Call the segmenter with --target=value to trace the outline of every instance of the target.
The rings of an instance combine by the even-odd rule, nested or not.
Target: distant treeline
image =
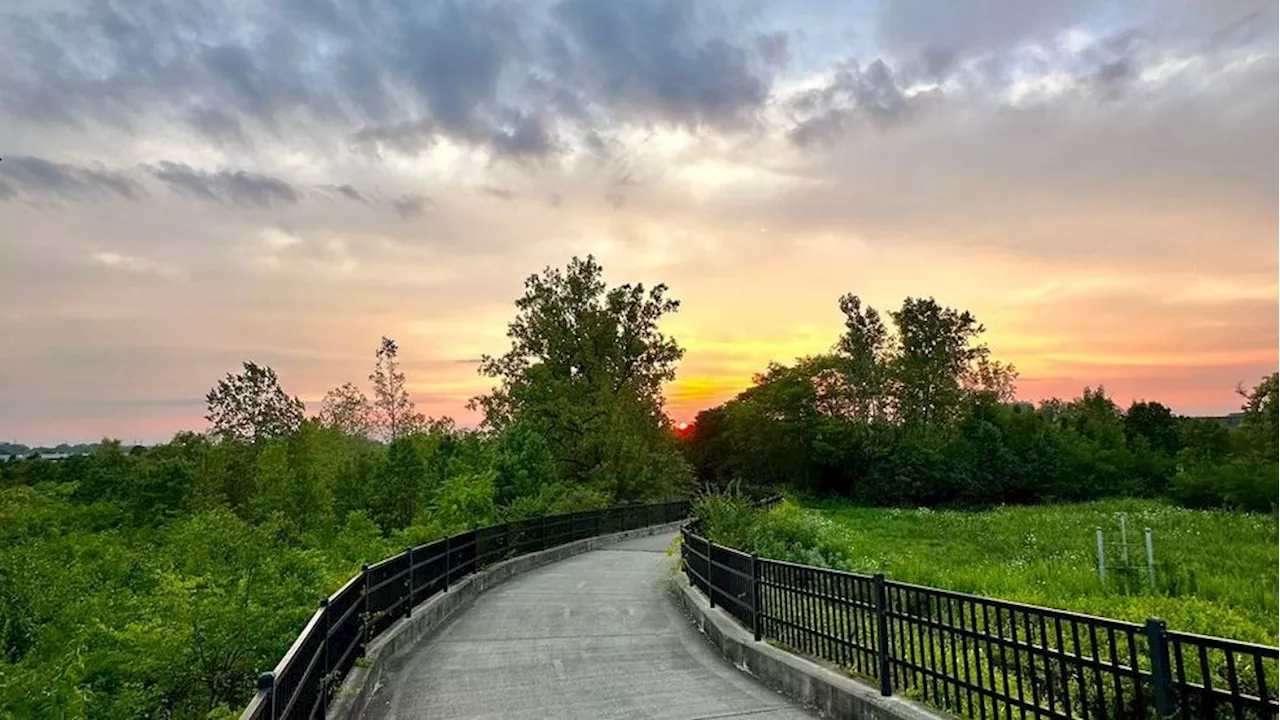
[[[68,455],[79,455],[93,452],[99,445],[98,443],[73,445],[62,443],[52,447],[41,446],[31,447],[24,444],[11,442],[0,442],[0,457],[8,456],[13,457],[25,457],[33,454],[61,456]]]
[[[993,360],[978,339],[984,329],[971,314],[942,306],[931,299],[906,299],[900,310],[888,313],[892,328],[854,295],[840,299],[847,326],[831,353],[803,358],[791,366],[773,365],[737,398],[700,414],[684,448],[702,482],[723,487],[732,481],[765,486],[784,484],[812,493],[845,497],[871,505],[963,506],[1091,499],[1112,496],[1169,497],[1186,506],[1265,511],[1274,508],[1277,500],[1277,374],[1270,374],[1250,389],[1239,388],[1243,404],[1240,420],[1180,418],[1160,402],[1135,402],[1126,410],[1116,406],[1099,386],[1070,401],[1051,399],[1037,405],[1014,401],[1014,369]]]

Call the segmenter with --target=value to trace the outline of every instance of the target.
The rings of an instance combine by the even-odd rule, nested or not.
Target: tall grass
[[[1277,515],[1182,509],[1157,501],[1128,500],[1002,508],[981,511],[863,508],[839,501],[785,502],[766,512],[754,513],[741,504],[708,498],[700,503],[711,539],[771,558],[863,573],[882,573],[894,580],[1136,622],[1155,616],[1165,619],[1171,629],[1273,645],[1277,644],[1278,576]],[[1105,585],[1097,576],[1093,529],[1101,525],[1113,540],[1120,513],[1126,514],[1132,543],[1131,560],[1141,557],[1140,532],[1148,526],[1153,530],[1158,568],[1155,588],[1141,581],[1122,582],[1114,572]]]

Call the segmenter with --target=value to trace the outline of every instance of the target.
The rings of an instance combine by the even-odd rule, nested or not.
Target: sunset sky
[[[921,294],[976,313],[995,356],[1019,367],[1021,397],[1075,396],[1084,385],[1104,384],[1119,403],[1157,398],[1184,414],[1215,414],[1237,409],[1236,382],[1252,383],[1278,366],[1277,2],[1162,0],[1111,2],[780,0],[503,0],[453,3],[407,0],[7,0],[0,20],[0,439],[36,444],[118,437],[132,443],[164,440],[177,430],[203,428],[203,393],[246,358],[275,367],[287,389],[315,408],[327,388],[368,377],[381,334],[397,339],[419,409],[472,423],[465,399],[487,389],[474,360],[505,350],[505,329],[527,274],[594,252],[611,282],[666,282],[683,307],[665,326],[688,350],[667,402],[679,421],[740,391],[765,364],[828,349],[841,330],[837,296],[852,291],[883,311]]]

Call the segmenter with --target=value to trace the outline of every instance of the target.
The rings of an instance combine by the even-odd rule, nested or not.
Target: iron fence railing
[[[323,717],[338,688],[369,642],[401,618],[409,616],[413,607],[437,594],[448,590],[451,584],[493,563],[585,538],[677,521],[688,517],[691,505],[686,500],[642,505],[622,505],[605,509],[519,520],[468,531],[406,550],[395,556],[364,567],[360,572],[321,604],[274,670],[259,677],[258,691],[242,715],[240,720],[273,720]]]
[[[681,562],[690,584],[753,631],[756,640],[769,640],[787,649],[835,664],[850,673],[874,681],[884,696],[898,691],[960,716],[984,718],[1275,718],[1280,712],[1276,689],[1280,648],[1171,631],[1158,618],[1137,624],[886,580],[884,576],[851,573],[762,558],[714,543],[699,534],[696,522],[682,527]]]

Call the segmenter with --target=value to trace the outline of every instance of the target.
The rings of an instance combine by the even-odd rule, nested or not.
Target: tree
[[[283,392],[274,369],[246,361],[240,374],[229,374],[206,395],[207,414],[206,418],[213,426],[214,433],[225,439],[249,442],[285,435],[295,431],[303,422],[305,406],[297,397],[292,397]]]
[[[329,390],[323,398],[318,421],[324,426],[332,428],[347,436],[358,437],[367,437],[374,429],[373,406],[362,391],[352,383],[348,382],[339,387]]]
[[[1242,409],[1244,415],[1240,428],[1243,437],[1250,450],[1263,458],[1276,462],[1280,437],[1280,405],[1277,400],[1280,395],[1280,373],[1273,373],[1263,378],[1251,391],[1245,391],[1242,387],[1238,387],[1236,392],[1246,399]]]
[[[676,455],[663,408],[661,384],[674,378],[675,365],[684,353],[675,340],[658,331],[659,320],[678,309],[678,301],[666,297],[667,287],[661,284],[647,290],[644,286],[627,284],[610,289],[603,283],[601,266],[589,255],[585,260],[574,257],[564,271],[548,268],[526,280],[524,295],[516,301],[517,316],[507,327],[512,349],[500,357],[483,356],[479,372],[500,382],[489,394],[472,399],[471,407],[483,411],[485,427],[499,432],[518,421],[545,438],[559,466],[561,476],[572,482],[595,482],[612,486],[614,494],[660,494],[664,488],[637,486],[641,467],[654,467],[644,461],[607,477],[603,470],[607,458],[619,456],[623,439],[613,436],[624,426],[638,433],[639,454]]]
[[[374,426],[387,442],[393,443],[398,439],[422,430],[425,425],[425,418],[415,410],[415,406],[406,389],[405,375],[400,369],[398,358],[398,347],[392,339],[384,336],[376,353],[377,363],[374,373],[369,376],[374,388]]]
[[[986,330],[971,313],[941,306],[932,298],[906,298],[900,310],[890,313],[896,327],[899,351],[890,364],[895,400],[895,413],[906,424],[954,421],[965,395],[975,391],[989,391],[1001,394],[1011,389],[1012,368],[991,363],[989,349],[975,340]]]
[[[851,419],[870,421],[882,418],[887,408],[886,388],[887,366],[891,351],[889,333],[878,312],[870,306],[863,307],[861,299],[854,294],[846,294],[839,299],[840,310],[845,314],[845,332],[836,344],[836,355],[844,360],[844,373],[853,397],[854,415]]]
[[[1158,402],[1150,401],[1139,402],[1135,401],[1126,412],[1124,418],[1124,434],[1132,450],[1147,449],[1172,457],[1179,451],[1181,443],[1179,436],[1177,419],[1168,407]]]

